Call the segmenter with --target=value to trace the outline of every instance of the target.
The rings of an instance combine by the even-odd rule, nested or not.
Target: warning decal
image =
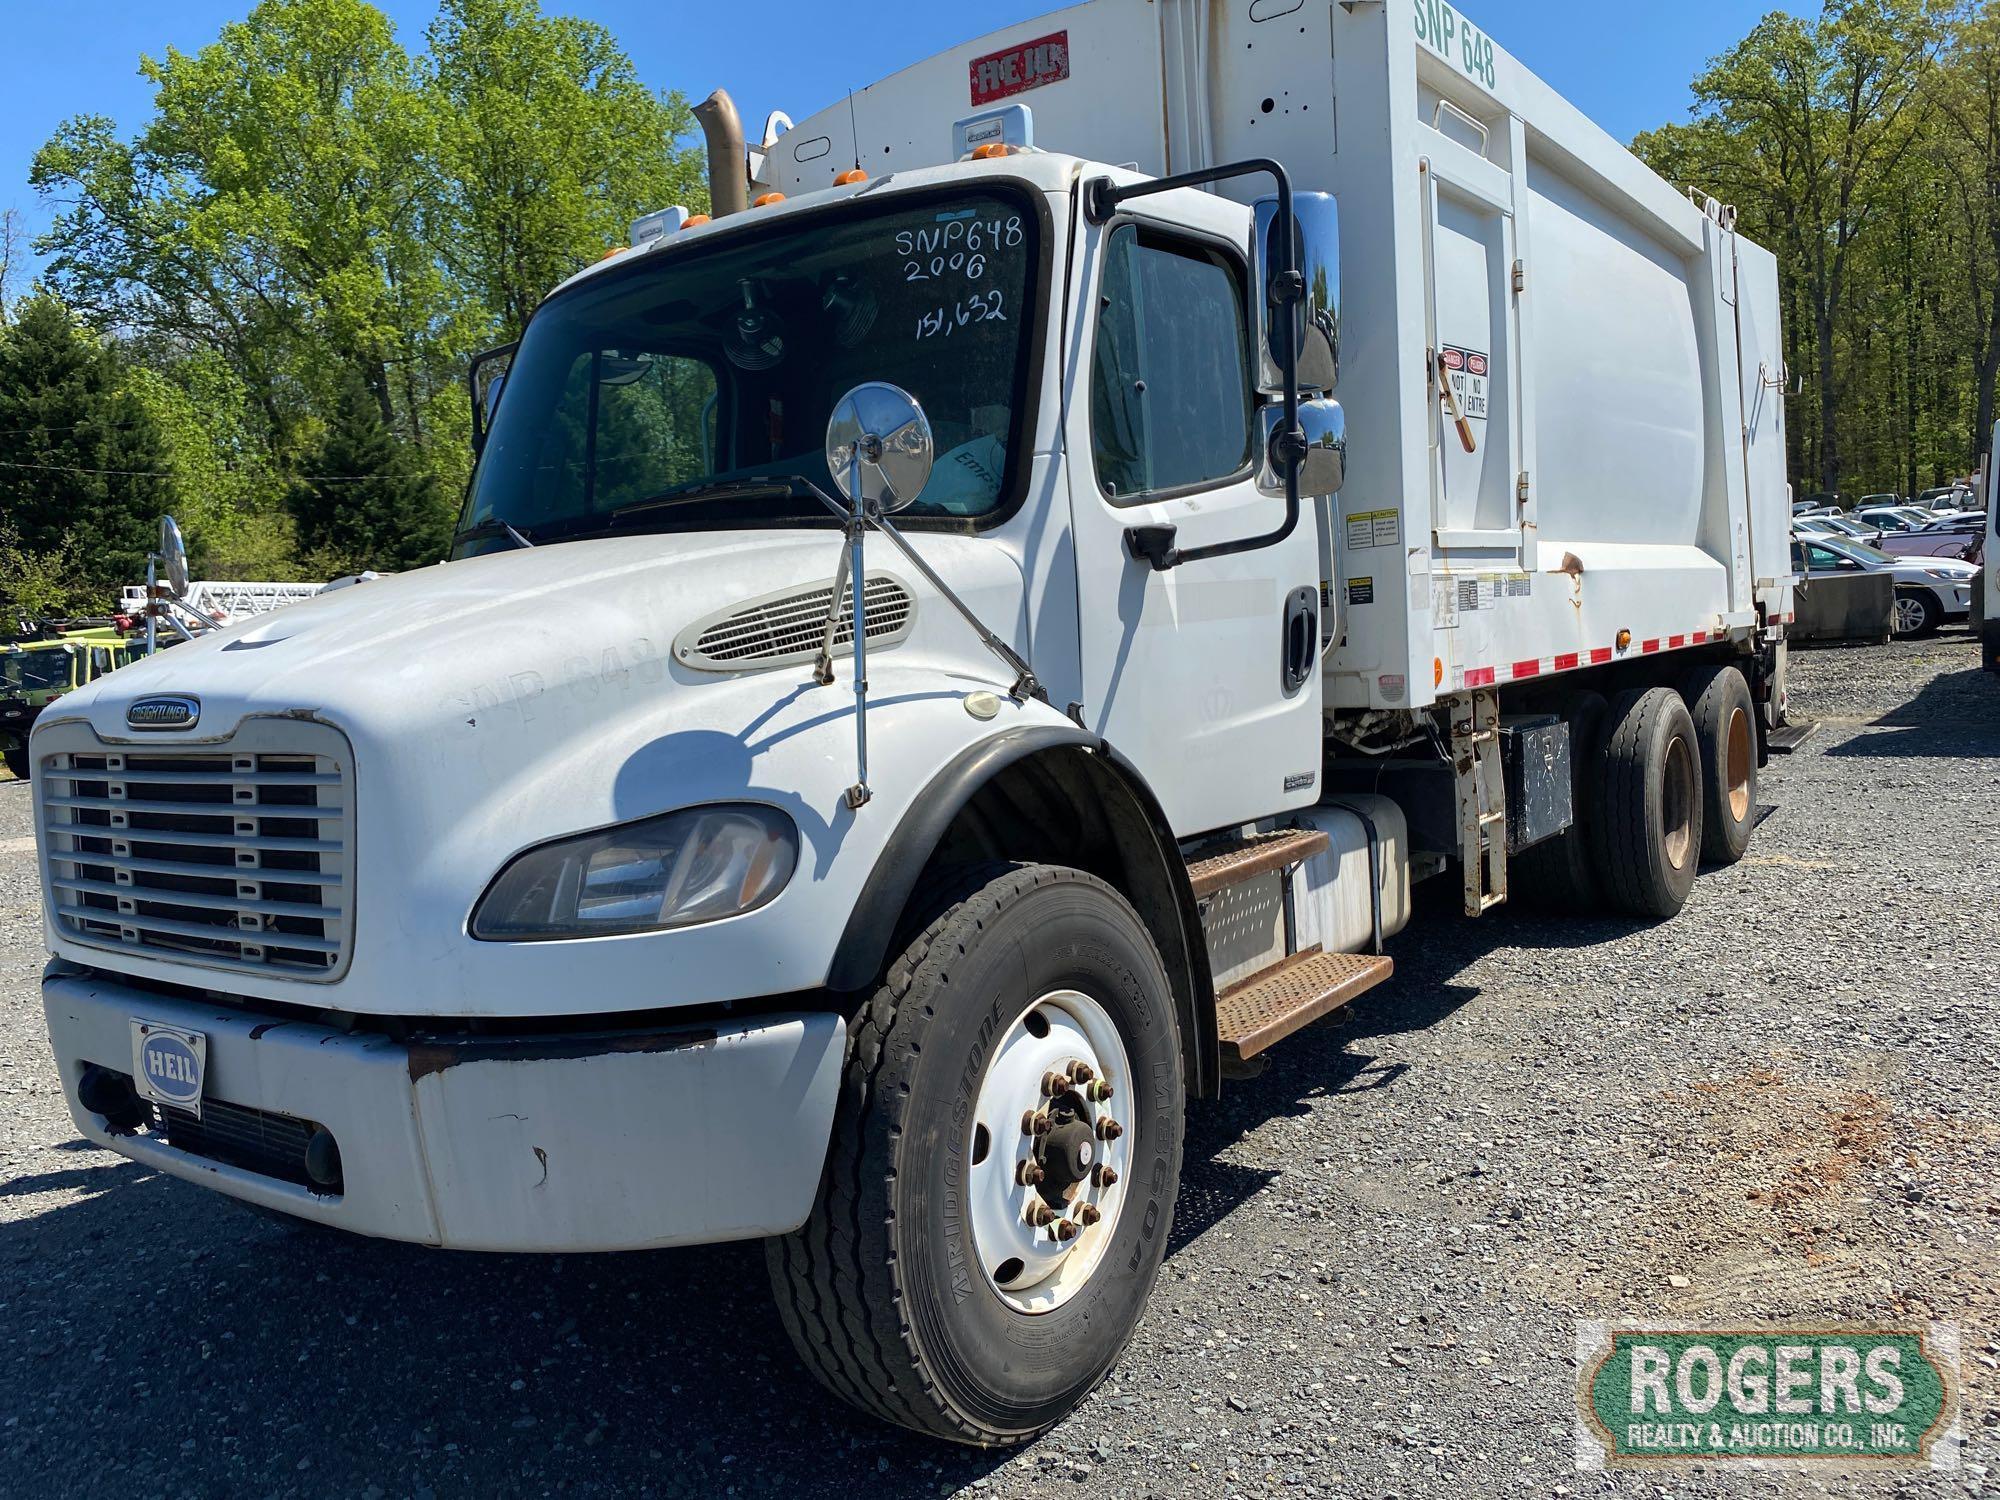
[[[1469,419],[1486,421],[1488,414],[1489,356],[1485,353],[1447,345],[1441,352],[1442,361],[1449,373],[1454,397],[1462,414]]]
[[[1352,514],[1345,519],[1345,542],[1347,550],[1352,551],[1379,546],[1399,546],[1402,541],[1400,510],[1385,509]]]
[[[1359,577],[1348,581],[1348,602],[1350,606],[1368,605],[1374,603],[1373,577]]]

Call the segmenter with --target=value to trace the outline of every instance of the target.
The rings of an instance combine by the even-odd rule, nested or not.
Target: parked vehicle
[[[1837,492],[1819,492],[1809,496],[1802,502],[1803,511],[1795,504],[1795,513],[1809,515],[1844,515],[1848,508],[1848,500]]]
[[[1795,534],[1839,536],[1869,544],[1879,542],[1883,534],[1882,529],[1842,515],[1809,515],[1795,519],[1793,526]]]
[[[98,629],[16,639],[0,643],[0,757],[14,777],[25,780],[30,775],[29,739],[31,728],[50,703],[131,660],[130,643],[115,629]]]
[[[1980,626],[1982,659],[1987,670],[2000,675],[2000,445],[2000,424],[1996,424],[1984,475],[1984,496],[1986,504],[1986,526],[1982,560]]]
[[[1920,492],[1913,502],[1916,506],[1936,512],[1962,512],[1979,508],[1972,487],[1963,483],[1934,488]]]
[[[1871,508],[1900,506],[1905,503],[1902,496],[1892,493],[1880,493],[1864,496],[1855,508],[1857,512],[1864,511]]]
[[[1966,561],[1977,561],[1981,553],[1984,535],[1984,517],[1970,523],[1955,514],[1923,511],[1913,507],[1891,507],[1857,511],[1854,519],[1880,528],[1880,538],[1872,544],[1885,551],[1904,556],[1943,556]]]
[[[785,1325],[808,1369],[864,1411],[963,1443],[1013,1444],[1055,1424],[1120,1357],[1166,1254],[1190,1100],[1260,1067],[1265,1049],[1387,978],[1414,880],[1446,875],[1474,915],[1524,889],[1557,912],[1677,913],[1701,863],[1743,855],[1792,604],[1777,266],[1714,201],[1690,202],[1447,7],[1178,5],[1096,0],[944,52],[769,137],[750,160],[725,95],[705,100],[714,219],[665,209],[539,306],[516,347],[474,362],[476,462],[452,563],[345,589],[189,642],[65,700],[34,735],[52,964],[43,997],[61,1081],[82,1134],[155,1170],[323,1224],[450,1248],[588,1252],[762,1236]]]
[[[1929,635],[1949,621],[1965,619],[1971,608],[1971,589],[1980,569],[1973,565],[1949,559],[1929,557],[1903,558],[1849,540],[1824,537],[1798,539],[1794,544],[1794,571],[1805,575],[1809,584],[1812,576],[1856,571],[1887,572],[1893,577],[1896,590],[1894,628],[1898,636]]]

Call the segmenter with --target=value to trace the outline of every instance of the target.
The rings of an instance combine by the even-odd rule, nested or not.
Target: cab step
[[[1775,754],[1789,754],[1794,752],[1820,728],[1818,721],[1801,721],[1788,724],[1769,730],[1767,740],[1770,751]]]
[[[1329,848],[1329,835],[1317,829],[1285,829],[1223,840],[1200,847],[1189,861],[1188,872],[1195,900],[1200,900],[1221,890],[1300,863]]]
[[[1225,991],[1216,1002],[1222,1059],[1226,1067],[1240,1063],[1348,1003],[1391,976],[1394,962],[1384,955],[1308,952],[1297,954],[1280,965]]]

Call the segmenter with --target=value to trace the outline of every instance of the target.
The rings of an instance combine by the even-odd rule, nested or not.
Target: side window
[[[91,655],[92,672],[93,676],[101,675],[113,669],[112,653],[109,648],[92,648]]]
[[[1829,549],[1808,545],[1807,550],[1809,569],[1814,570],[1833,570],[1839,567],[1841,560],[1840,556]]]
[[[1102,276],[1092,375],[1092,449],[1098,483],[1115,504],[1219,481],[1241,473],[1250,463],[1254,414],[1242,274],[1228,258],[1215,251],[1125,224],[1112,232]]]

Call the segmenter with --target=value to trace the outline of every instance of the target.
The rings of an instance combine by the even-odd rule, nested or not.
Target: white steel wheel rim
[[[1100,1003],[1078,990],[1045,993],[1014,1019],[990,1057],[967,1134],[968,1198],[973,1252],[990,1287],[1015,1311],[1036,1315],[1059,1308],[1085,1286],[1107,1252],[1124,1206],[1135,1142],[1126,1122],[1133,1091],[1128,1057],[1116,1025]],[[1022,1164],[1032,1159],[1044,1175],[1038,1184],[1023,1179]],[[1048,1117],[1048,1132],[1036,1136],[1029,1126],[1037,1113]],[[1051,1073],[1066,1080],[1053,1097],[1044,1088]],[[1110,1085],[1109,1098],[1094,1097],[1101,1082]],[[1077,1083],[1077,1064],[1088,1070],[1088,1082]],[[1048,1223],[1031,1222],[1046,1211]]]

